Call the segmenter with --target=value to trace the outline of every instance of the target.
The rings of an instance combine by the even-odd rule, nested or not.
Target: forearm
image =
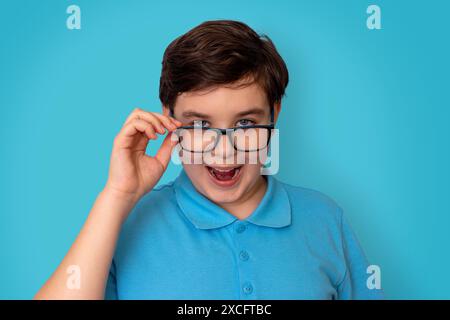
[[[132,197],[121,194],[105,188],[98,196],[81,231],[64,259],[50,278],[35,296],[35,299],[103,299],[105,287],[118,236],[123,222],[125,218],[132,209],[136,202]],[[76,288],[71,287],[68,283],[69,276],[68,271],[71,267],[80,271],[80,286]]]

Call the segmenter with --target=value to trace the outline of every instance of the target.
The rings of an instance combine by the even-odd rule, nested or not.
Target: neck
[[[249,192],[247,192],[245,196],[237,201],[232,203],[227,203],[220,206],[226,210],[239,219],[242,220],[246,218],[253,213],[263,198],[267,188],[267,179],[265,176],[261,175],[257,182]]]

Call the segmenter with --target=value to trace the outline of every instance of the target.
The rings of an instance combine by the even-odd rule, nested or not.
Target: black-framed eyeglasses
[[[189,152],[198,153],[205,153],[214,150],[219,142],[222,135],[226,135],[236,151],[249,152],[259,151],[267,147],[270,141],[272,130],[275,126],[274,121],[274,111],[271,107],[270,122],[271,123],[262,125],[252,125],[229,128],[217,128],[197,126],[195,125],[178,127],[174,132],[178,138],[178,141],[182,149]],[[173,118],[173,113],[171,110],[171,115]]]

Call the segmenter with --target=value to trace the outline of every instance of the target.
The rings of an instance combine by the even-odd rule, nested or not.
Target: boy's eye
[[[254,125],[255,123],[255,122],[249,119],[242,119],[237,122],[237,126],[245,126]]]

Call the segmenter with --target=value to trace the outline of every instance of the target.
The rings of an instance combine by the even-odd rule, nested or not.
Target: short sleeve
[[[337,286],[338,295],[338,299],[343,300],[357,299],[362,300],[369,300],[384,299],[384,295],[382,289],[372,288],[371,290],[366,283],[370,275],[367,271],[369,264],[365,255],[355,235],[348,222],[342,213],[342,209],[340,209],[341,231],[343,253],[345,260],[346,270],[343,278]]]
[[[105,292],[105,300],[117,300],[118,298],[117,290],[116,275],[116,271],[114,259],[111,264],[111,265],[106,285]]]

